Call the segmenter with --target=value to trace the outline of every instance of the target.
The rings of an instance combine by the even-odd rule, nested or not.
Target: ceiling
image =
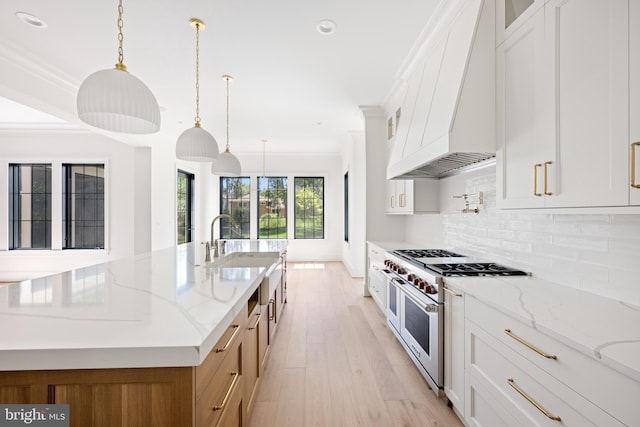
[[[206,29],[200,33],[200,113],[203,127],[214,135],[221,148],[225,142],[225,83],[221,76],[228,73],[234,78],[230,85],[230,140],[232,152],[260,152],[263,138],[269,140],[269,151],[292,152],[338,152],[350,132],[363,130],[363,120],[358,106],[383,104],[397,80],[396,74],[423,30],[439,0],[330,0],[326,1],[294,0],[251,1],[245,0],[156,0],[124,0],[124,62],[131,73],[145,82],[157,98],[162,110],[162,127],[158,134],[133,137],[101,131],[99,132],[133,144],[152,145],[157,141],[175,141],[182,131],[192,126],[195,109],[195,32],[187,22],[194,16],[206,22]],[[34,66],[33,73],[47,72],[49,81],[54,77],[75,91],[86,76],[100,69],[112,68],[117,61],[117,1],[51,0],[3,0],[0,15],[0,55],[9,53]],[[41,116],[30,118],[28,108],[17,113],[15,105],[3,100],[0,104],[0,128],[24,127],[27,121],[55,125],[55,119]],[[20,91],[0,86],[0,96],[60,117],[44,102],[34,101],[34,97],[21,97]],[[47,28],[34,28],[15,17],[15,12],[29,12],[46,22]],[[332,19],[338,27],[333,34],[323,35],[315,29],[322,19]],[[66,126],[87,127],[75,118],[75,111],[67,111]]]

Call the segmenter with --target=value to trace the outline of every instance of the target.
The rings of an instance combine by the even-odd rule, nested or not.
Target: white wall
[[[640,215],[627,215],[516,213],[496,209],[496,188],[495,167],[481,170],[441,180],[440,203],[445,247],[458,250],[529,271],[545,280],[640,305]],[[453,199],[452,195],[484,191],[485,203],[478,215],[462,214],[463,202],[459,199]],[[411,220],[411,229],[431,228],[432,218],[416,216]]]
[[[342,160],[340,154],[328,154],[324,153],[304,154],[269,153],[268,142],[266,147],[265,168],[266,176],[287,176],[289,185],[288,207],[289,219],[293,218],[293,211],[294,201],[292,187],[294,177],[325,177],[324,204],[325,218],[325,239],[293,239],[293,220],[288,221],[289,238],[288,257],[289,261],[340,261],[342,256],[343,220],[343,183]],[[251,176],[254,183],[256,177],[263,174],[263,157],[261,152],[253,154],[237,154],[242,166],[242,176]],[[209,223],[213,217],[219,212],[219,180],[215,176],[211,190],[212,197],[207,202],[212,209],[211,213],[203,220],[206,225],[207,231],[201,238],[207,238]],[[255,186],[252,190],[252,205],[256,204]],[[209,212],[209,208],[204,211]]]
[[[353,133],[344,149],[343,156],[342,173],[349,173],[348,179],[349,193],[348,197],[349,209],[349,242],[342,241],[342,261],[352,277],[364,277],[365,273],[366,233],[366,152],[366,146],[364,134],[360,133]]]
[[[136,250],[145,250],[150,240],[149,230],[144,227],[136,227],[136,222],[140,223],[149,217],[148,210],[134,200],[135,195],[146,192],[150,173],[150,153],[148,149],[132,147],[112,140],[106,137],[82,131],[0,131],[0,142],[2,149],[0,160],[0,245],[0,282],[25,279],[133,255]],[[59,164],[63,162],[104,162],[107,180],[105,184],[106,238],[104,250],[8,250],[8,163],[22,163],[41,162]],[[61,242],[61,197],[55,195],[61,191],[61,176],[54,174],[52,201],[52,242]],[[135,240],[140,240],[138,248]]]

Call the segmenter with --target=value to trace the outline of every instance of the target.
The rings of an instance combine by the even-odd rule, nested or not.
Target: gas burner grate
[[[527,275],[527,273],[523,271],[511,268],[494,263],[461,263],[459,264],[453,263],[451,264],[432,264],[428,265],[428,268],[444,276],[512,276]]]
[[[456,253],[441,249],[400,249],[393,252],[406,258],[439,258],[458,257],[462,257],[464,256]]]

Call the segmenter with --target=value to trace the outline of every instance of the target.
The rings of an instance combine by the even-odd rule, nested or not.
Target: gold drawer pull
[[[269,314],[268,319],[270,321],[274,320],[275,316],[275,301],[274,299],[270,299],[269,302],[269,312],[272,314]]]
[[[554,194],[552,192],[548,192],[547,187],[548,183],[547,180],[548,182],[547,176],[548,178],[548,171],[547,167],[552,164],[552,161],[548,161],[544,163],[544,173],[543,177],[544,185],[543,183],[544,189],[544,194],[546,195],[550,195]]]
[[[538,193],[537,186],[537,169],[538,167],[542,167],[542,164],[537,163],[539,164],[534,164],[534,190],[533,192],[534,196],[542,196],[542,194],[540,193]]]
[[[446,287],[444,287],[444,291],[447,293],[451,294],[452,296],[459,297],[463,297],[463,294],[455,292],[451,290]]]
[[[640,184],[636,183],[635,179],[636,173],[636,146],[640,146],[640,142],[635,142],[631,144],[631,156],[630,154],[631,160],[631,187],[636,188],[640,188]]]
[[[227,350],[231,345],[231,344],[240,330],[239,327],[239,325],[233,325],[232,327],[236,329],[232,335],[223,348],[219,349],[216,349],[216,353],[223,352]]]
[[[504,332],[509,336],[527,347],[544,357],[550,359],[557,360],[557,356],[555,355],[551,355],[547,354],[541,350],[512,333],[510,329],[505,329]]]
[[[262,313],[258,313],[257,316],[258,317],[255,323],[252,327],[248,328],[249,330],[253,330],[257,328],[260,322],[262,315]]]
[[[512,378],[508,378],[507,381],[509,385],[534,406],[548,418],[552,420],[560,422],[562,417],[552,415],[541,406],[517,386]]]
[[[222,410],[224,409],[227,403],[230,396],[235,388],[235,387],[240,375],[238,372],[233,372],[230,374],[234,377],[228,390],[227,391],[221,404],[213,407],[213,411]]]
[[[405,207],[405,203],[404,202],[405,196],[404,194],[400,194],[399,197],[399,207]]]
[[[391,196],[390,199],[390,208],[394,208],[394,196]]]

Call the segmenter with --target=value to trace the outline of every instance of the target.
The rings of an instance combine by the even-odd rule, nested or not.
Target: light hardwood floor
[[[288,266],[288,303],[284,310],[269,357],[250,422],[249,427],[281,427],[420,426],[463,426],[446,403],[446,399],[437,399],[387,326],[385,319],[375,303],[370,297],[363,297],[362,279],[351,279],[342,263],[295,264],[291,262]]]

